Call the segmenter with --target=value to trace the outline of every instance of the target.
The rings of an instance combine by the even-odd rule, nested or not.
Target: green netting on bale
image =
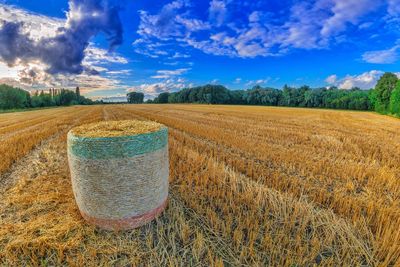
[[[168,128],[161,125],[154,131],[136,134],[126,135],[126,129],[139,124],[133,120],[132,124],[124,120],[123,125],[118,122],[111,122],[107,125],[101,123],[89,126],[96,129],[96,134],[109,134],[107,130],[117,128],[125,135],[102,137],[92,137],[84,135],[85,126],[80,126],[80,135],[76,136],[73,128],[68,134],[68,158],[74,195],[81,214],[89,222],[106,229],[130,229],[141,225],[149,221],[159,214],[165,206],[168,195],[169,162],[168,155]],[[146,126],[144,122],[140,122],[141,126]],[[102,128],[103,124],[109,128]]]
[[[75,136],[71,131],[68,135],[68,152],[78,157],[90,159],[104,159],[117,158],[130,157],[158,150],[167,145],[168,139],[168,128],[162,127],[159,131],[129,136],[107,137],[95,137],[97,138]]]

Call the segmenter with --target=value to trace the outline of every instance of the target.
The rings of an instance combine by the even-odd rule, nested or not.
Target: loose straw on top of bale
[[[162,124],[150,121],[126,120],[122,120],[120,121],[107,121],[97,122],[89,124],[83,125],[73,128],[70,132],[74,135],[80,137],[109,137],[128,136],[153,132],[158,131],[162,126]]]

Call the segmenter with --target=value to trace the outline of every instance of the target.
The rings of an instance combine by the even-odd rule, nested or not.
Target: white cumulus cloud
[[[370,70],[372,71],[365,72],[358,75],[348,75],[342,78],[338,78],[337,75],[332,75],[328,77],[325,81],[330,85],[332,85],[336,86],[341,89],[350,89],[354,87],[358,87],[362,89],[369,89],[374,88],[377,82],[384,72],[383,71],[375,70]]]
[[[366,52],[362,55],[362,58],[365,62],[379,64],[389,64],[397,62],[399,58],[399,53],[400,45],[397,45],[389,49],[383,50],[370,51]]]
[[[194,85],[190,83],[187,83],[184,79],[180,78],[176,79],[174,78],[170,78],[172,79],[167,79],[161,82],[153,83],[145,83],[135,86],[129,88],[128,87],[127,92],[137,91],[135,92],[142,92],[145,94],[145,98],[148,99],[152,99],[156,97],[161,93],[166,92],[174,92],[187,87],[191,87]]]
[[[368,31],[367,22],[371,27],[371,18],[365,19],[370,15],[377,19],[382,19],[382,16],[394,16],[399,8],[395,5],[399,0],[374,1],[366,0],[331,0],[297,1],[273,14],[260,5],[248,2],[221,0],[210,0],[208,9],[201,13],[208,12],[208,19],[197,17],[198,12],[190,2],[177,0],[163,6],[160,11],[152,14],[144,9],[140,13],[140,24],[138,32],[140,36],[141,46],[136,46],[136,52],[156,58],[155,47],[143,47],[155,42],[160,42],[166,45],[180,46],[186,49],[191,48],[200,50],[207,54],[246,58],[262,57],[283,55],[294,49],[319,49],[328,48],[340,42],[351,42],[354,38],[353,34],[348,34],[348,29]],[[247,12],[247,20],[239,19],[243,14],[243,12]],[[384,23],[393,23],[388,19],[383,19]]]
[[[187,68],[180,68],[182,69],[170,70],[157,70],[156,72],[157,74],[153,76],[151,76],[151,78],[160,79],[167,79],[175,76],[179,76],[185,73],[191,69]]]
[[[338,79],[337,75],[332,75],[328,76],[325,80],[328,84],[334,84],[336,83]]]

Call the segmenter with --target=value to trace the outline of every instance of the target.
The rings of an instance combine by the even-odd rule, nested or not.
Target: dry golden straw
[[[70,132],[76,136],[85,137],[106,137],[129,136],[157,131],[163,126],[158,123],[149,121],[129,120],[124,120],[122,121],[105,121],[82,125],[78,127],[73,128]]]
[[[1,181],[12,181],[1,185],[0,212],[0,265],[9,266],[241,266],[400,266],[400,120],[368,112],[358,112],[293,108],[237,106],[185,105],[105,105],[99,106],[66,108],[29,112],[22,116],[14,114],[0,114],[0,129]],[[138,229],[116,233],[97,229],[84,221],[75,202],[67,162],[66,133],[73,126],[104,120],[131,120],[154,120],[169,127],[170,191],[167,209],[156,219]]]

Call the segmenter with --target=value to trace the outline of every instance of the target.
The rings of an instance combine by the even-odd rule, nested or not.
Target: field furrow
[[[174,115],[168,116],[168,111],[154,113],[150,108],[146,110],[146,106],[132,108],[133,113],[165,124],[172,128],[180,130],[192,137],[185,140],[185,144],[193,142],[192,147],[211,156],[215,156],[216,161],[225,161],[231,167],[249,177],[277,190],[287,192],[298,197],[305,196],[326,208],[332,209],[338,214],[346,218],[358,227],[368,225],[375,237],[374,248],[376,256],[384,262],[392,263],[400,258],[400,243],[398,242],[400,218],[400,189],[398,179],[399,164],[393,164],[398,155],[389,161],[381,160],[387,164],[368,164],[362,155],[357,155],[357,150],[341,149],[332,149],[321,144],[305,144],[309,149],[293,146],[293,136],[278,135],[284,145],[272,147],[269,140],[263,140],[251,139],[242,128],[230,128],[233,133],[220,128],[230,119],[221,118],[221,113],[217,114],[222,123],[216,122],[208,112],[203,118],[203,123],[198,122],[189,115],[178,116],[175,110],[171,111]],[[369,153],[373,154],[375,150],[380,150],[384,147],[393,154],[389,147],[376,143],[373,147],[370,143]],[[347,136],[348,142],[357,144],[361,138],[356,133]],[[325,151],[328,156],[315,156],[314,148]],[[293,134],[302,134],[307,139],[307,128],[305,133],[301,131]],[[346,119],[340,118],[340,128]],[[321,128],[322,132],[317,134],[323,136],[325,129]],[[351,123],[359,126],[352,118]],[[172,136],[176,135],[176,131],[171,131]],[[228,111],[227,118],[232,115]]]
[[[7,155],[0,163],[0,174],[6,171],[14,163],[25,155],[44,140],[60,132],[64,132],[79,122],[81,118],[87,116],[95,118],[99,108],[97,107],[94,109],[80,108],[71,110],[67,110],[59,116],[53,119],[52,122],[45,125],[40,125],[29,130],[24,131],[18,130],[16,134],[9,134],[9,136],[1,141],[0,146],[0,155]],[[46,116],[53,117],[51,110],[45,110],[50,113],[44,114],[43,120],[46,120]]]
[[[400,154],[400,120],[365,112],[350,112],[285,108],[189,105],[104,105],[100,106],[57,109],[55,114],[48,110],[26,112],[26,118],[9,114],[0,115],[0,152],[4,157],[0,164],[3,197],[0,201],[0,265],[85,265],[193,266],[314,266],[395,266],[400,263]],[[71,127],[93,121],[127,119],[154,120],[169,126],[170,184],[170,195],[168,208],[158,219],[139,229],[117,233],[103,231],[86,224],[80,216],[73,198],[66,155],[66,133]]]

